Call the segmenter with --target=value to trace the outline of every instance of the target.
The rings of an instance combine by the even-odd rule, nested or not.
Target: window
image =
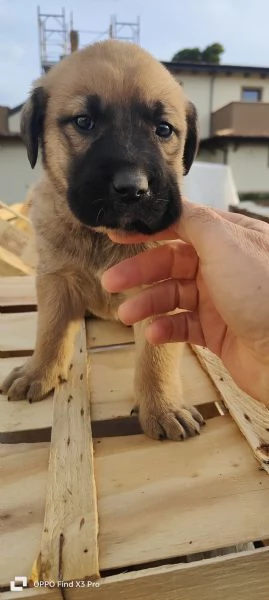
[[[253,102],[257,102],[261,101],[262,97],[262,89],[260,88],[243,88],[242,90],[241,99],[242,101]]]

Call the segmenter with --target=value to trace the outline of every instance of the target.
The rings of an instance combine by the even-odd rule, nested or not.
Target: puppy
[[[183,175],[188,173],[197,149],[196,109],[186,99],[180,86],[163,66],[140,47],[116,41],[105,41],[88,47],[65,58],[38,81],[23,110],[21,128],[30,163],[34,168],[41,146],[44,171],[43,178],[35,187],[31,200],[31,218],[35,229],[39,259],[36,281],[38,305],[37,339],[34,353],[23,366],[12,371],[2,387],[12,401],[27,398],[32,401],[41,399],[60,383],[67,380],[74,340],[80,321],[88,311],[103,319],[117,319],[118,307],[124,295],[110,295],[103,290],[99,280],[105,270],[122,260],[144,250],[148,245],[120,245],[112,243],[106,234],[107,229],[153,234],[171,225],[179,218],[181,209],[180,187]],[[180,386],[179,357],[180,344],[149,346],[144,339],[144,322],[135,326],[136,355],[134,396],[142,427],[146,434],[156,439],[167,438],[178,441],[199,432],[203,419],[196,409],[184,407]]]

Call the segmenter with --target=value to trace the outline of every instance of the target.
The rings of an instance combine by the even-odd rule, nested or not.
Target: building
[[[197,107],[200,125],[200,147],[197,159],[201,161],[226,164],[231,167],[237,190],[241,196],[256,195],[269,195],[269,68],[217,65],[201,63],[182,63],[164,63],[184,88],[187,95]],[[22,201],[26,195],[29,186],[40,174],[40,163],[33,172],[27,160],[26,152],[19,133],[20,114],[23,104],[12,109],[0,106],[0,200],[9,203]]]
[[[198,109],[201,139],[198,160],[228,164],[231,168],[237,189],[241,196],[256,195],[269,195],[269,68],[219,65],[200,63],[164,63],[182,85],[187,95],[194,103]]]
[[[11,109],[0,106],[0,201],[9,204],[21,202],[25,199],[29,186],[37,179],[41,172],[41,166],[39,162],[34,170],[32,170],[27,157],[26,150],[20,135],[20,116],[23,104]]]

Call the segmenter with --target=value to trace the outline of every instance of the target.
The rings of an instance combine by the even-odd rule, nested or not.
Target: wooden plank
[[[15,217],[14,213],[9,210],[9,208],[3,208],[4,204],[0,201],[0,219],[6,221],[12,220],[15,218],[17,218],[17,216]]]
[[[87,348],[94,349],[101,348],[105,346],[111,346],[123,344],[129,344],[134,343],[133,331],[132,327],[127,327],[119,322],[113,321],[103,321],[96,319],[90,319],[86,321],[87,343]]]
[[[13,277],[0,277],[0,313],[12,308],[12,312],[15,312],[16,308],[21,307],[26,311],[30,306],[32,311],[36,306],[36,301],[35,276],[26,276],[22,278],[21,276]]]
[[[93,420],[101,420],[129,415],[134,403],[133,396],[134,355],[134,345],[133,347],[117,350],[112,350],[102,353],[92,354],[89,356],[90,372],[91,396],[92,414]]]
[[[37,317],[37,313],[30,312],[28,313],[0,314],[0,321],[1,334],[0,345],[0,357],[19,356],[24,356],[31,355],[34,348],[36,335]]]
[[[8,221],[0,219],[0,244],[2,248],[12,253],[18,257],[20,256],[24,248],[28,242],[28,237],[26,233],[19,230],[15,227]]]
[[[21,259],[10,251],[0,246],[0,276],[17,276],[30,275],[33,273],[33,269],[29,266],[24,263]]]
[[[268,537],[269,529],[268,511],[269,493],[269,480],[266,473],[260,471],[248,445],[229,416],[211,419],[200,437],[191,439],[181,444],[170,442],[155,442],[142,436],[131,436],[127,438],[106,438],[95,443],[95,469],[99,502],[98,506],[100,519],[100,569],[116,568],[229,546]],[[228,515],[224,527],[220,526],[223,521],[223,515]]]
[[[91,374],[90,378],[91,410],[94,436],[115,435],[133,433],[141,431],[135,418],[129,419],[130,412],[134,404],[133,389],[134,363],[134,346],[116,350],[108,349],[104,352],[89,354],[88,361]],[[0,434],[0,441],[7,443],[48,440],[52,421],[52,396],[38,403],[30,404],[26,401],[16,402],[7,402],[6,396],[0,396],[0,409],[1,413]],[[204,415],[205,403],[209,407],[212,414],[205,413],[207,417],[213,416],[212,410],[213,404],[218,400],[219,394],[209,378],[202,369],[196,357],[188,345],[184,345],[181,364],[182,382],[185,403],[199,405]],[[23,358],[14,357],[0,360],[0,388],[3,380],[13,368],[23,363]]]
[[[34,348],[36,332],[37,314],[33,312],[27,313],[10,313],[0,315],[1,321],[1,329],[0,356],[8,356],[32,353]],[[111,322],[91,319],[86,322],[87,336],[87,346],[91,349],[96,349],[100,347],[112,345],[119,345],[133,342],[133,334],[132,329],[126,327],[116,322]]]
[[[7,396],[0,393],[0,412],[1,416],[0,423],[0,443],[17,443],[41,441],[50,438],[50,430],[52,422],[52,395],[40,402],[30,404],[28,401],[7,401]],[[23,357],[0,359],[0,389],[3,381],[12,369],[21,365],[25,361]]]
[[[19,221],[21,220],[25,222],[28,226],[31,226],[31,222],[29,218],[25,216],[24,211],[25,213],[25,205],[22,203],[18,203],[10,205],[8,205],[0,200],[0,219],[6,220],[10,220],[14,218]]]
[[[0,496],[1,518],[1,556],[0,585],[5,586],[16,575],[30,576],[32,562],[39,551],[44,514],[45,496],[47,477],[49,453],[49,444],[40,444],[0,445],[1,477]]]
[[[155,600],[160,598],[164,600],[175,600],[181,597],[188,600],[230,600],[268,600],[269,576],[268,572],[269,552],[268,548],[254,551],[241,553],[213,559],[200,561],[197,563],[170,565],[131,572],[103,578],[99,582],[84,588],[77,586],[75,581],[71,588],[56,587],[51,589],[28,589],[19,593],[21,600],[61,600],[64,592],[69,600],[88,600],[89,596],[93,600],[118,600],[118,598],[128,598],[128,600]],[[18,592],[7,592],[2,593],[2,600],[16,600]]]
[[[34,565],[31,577],[33,581],[82,579],[88,576],[94,578],[99,575],[97,538],[98,532],[97,505],[94,475],[92,437],[90,423],[90,405],[87,381],[88,377],[85,328],[84,321],[76,340],[73,364],[69,381],[55,391],[53,406],[53,422],[44,524],[41,541],[41,551]]]
[[[133,347],[116,350],[108,350],[101,353],[91,354],[90,358],[91,370],[91,387],[92,409],[93,420],[98,420],[117,417],[129,414],[134,402],[133,395],[134,361],[135,348]],[[200,367],[199,363],[188,345],[184,343],[184,349],[182,353],[182,360],[180,364],[180,370],[182,377],[182,388],[184,399],[186,405],[201,405],[205,403],[213,403],[219,400],[219,394],[209,378]],[[98,338],[98,327],[95,323],[95,330]],[[101,327],[101,335],[103,334],[102,327],[103,323],[97,322]]]
[[[267,407],[261,403],[255,400],[241,390],[235,383],[219,359],[206,348],[202,348],[197,346],[194,350],[204,370],[208,373],[221,395],[230,413],[237,424],[240,430],[247,440],[253,451],[254,455],[260,463],[264,470],[269,474],[269,411]]]
[[[180,444],[169,442],[158,443],[141,436],[97,440],[95,444],[95,467],[98,497],[100,565],[102,570],[146,563],[246,542],[268,536],[269,524],[267,514],[269,495],[269,481],[266,473],[259,470],[250,450],[230,417],[219,417],[209,422],[202,436]],[[5,550],[5,568],[1,569],[1,585],[8,585],[9,580],[16,574],[28,575],[38,550],[42,533],[49,444],[27,444],[12,446],[0,446],[4,475],[1,479],[1,506],[9,516],[3,519],[4,529],[3,546]],[[83,493],[84,482],[79,478],[78,493]],[[223,514],[228,515],[223,528]],[[68,470],[62,465],[68,479]]]

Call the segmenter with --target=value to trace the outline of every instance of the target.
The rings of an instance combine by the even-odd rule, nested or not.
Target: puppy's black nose
[[[116,174],[113,181],[113,187],[114,191],[118,194],[123,201],[127,201],[131,202],[138,201],[142,196],[148,192],[149,183],[146,175],[139,171],[125,170],[126,171],[121,171]]]

